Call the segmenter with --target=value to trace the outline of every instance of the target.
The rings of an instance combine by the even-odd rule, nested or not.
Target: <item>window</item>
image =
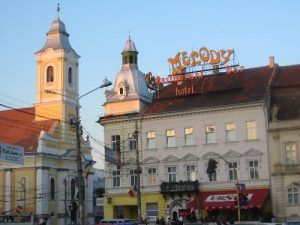
[[[55,199],[55,182],[54,178],[51,178],[50,183],[50,199],[53,200]]]
[[[292,185],[292,186],[288,188],[287,193],[288,191],[288,204],[298,204],[300,203],[299,199],[300,191],[300,187],[297,185]]]
[[[68,83],[71,84],[72,84],[72,68],[70,67],[68,71]]]
[[[112,174],[113,178],[113,187],[120,187],[120,170],[116,170],[115,171],[114,170]]]
[[[256,121],[248,121],[246,122],[247,130],[247,139],[249,140],[253,140],[257,139],[257,132]]]
[[[137,182],[137,171],[135,169],[131,169],[130,171],[129,169],[129,173],[130,185],[132,187],[136,186]]]
[[[208,174],[209,181],[216,181],[217,179],[217,175],[215,171],[214,173],[210,174]]]
[[[206,125],[206,143],[208,144],[212,143],[216,143],[216,139],[215,126],[213,125]]]
[[[254,161],[249,161],[250,177],[250,179],[259,179],[258,166],[258,161],[256,160],[252,160]]]
[[[26,177],[21,177],[20,182],[18,182],[19,186],[18,184],[19,187],[18,190],[19,196],[19,200],[17,200],[21,202],[17,203],[24,206],[26,205],[26,198],[29,198],[27,197],[26,196]]]
[[[74,200],[75,198],[75,190],[76,192],[75,188],[76,184],[75,186],[75,181],[73,178],[71,181],[71,199]]]
[[[111,135],[112,145],[112,149],[115,151],[120,151],[120,135],[113,135],[112,137]]]
[[[54,80],[54,71],[52,66],[49,66],[47,69],[47,77],[46,78],[47,82],[53,82]]]
[[[157,172],[156,168],[148,168],[148,185],[156,185],[157,173]]]
[[[167,130],[167,145],[168,149],[170,147],[176,147],[176,141],[175,134],[175,130]]]
[[[184,129],[185,137],[185,145],[188,146],[195,145],[195,139],[194,132],[194,128],[186,128]]]
[[[229,176],[229,180],[237,180],[237,163],[235,162],[230,162],[229,164],[228,162]]]
[[[298,162],[297,157],[297,148],[296,143],[290,142],[292,143],[287,143],[284,145],[285,149],[285,158],[286,164],[296,164]]]
[[[176,182],[176,168],[175,166],[171,166],[167,168],[168,180],[168,182]]]
[[[129,140],[129,150],[136,150],[136,138],[135,134],[130,134],[129,137],[128,142]]]
[[[120,87],[119,94],[122,95],[123,95],[124,92],[122,87],[121,89]]]
[[[226,140],[227,142],[231,142],[236,141],[236,125],[233,123],[227,123],[226,126]]]
[[[158,213],[158,203],[146,203],[146,209],[147,221],[148,223],[152,222],[152,224],[156,223],[156,219],[157,219],[159,214]]]
[[[194,165],[187,165],[186,168],[186,172],[187,180],[190,181],[195,181],[196,179],[196,166]]]
[[[147,148],[150,149],[155,149],[156,147],[156,133],[153,131],[149,132],[147,132]]]
[[[130,56],[129,59],[130,62],[128,63],[133,64],[133,56]]]

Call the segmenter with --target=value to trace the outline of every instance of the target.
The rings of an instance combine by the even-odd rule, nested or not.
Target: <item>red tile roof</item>
[[[0,141],[4,143],[18,145],[23,146],[25,152],[36,152],[38,145],[38,138],[41,131],[49,132],[54,125],[56,120],[52,120],[36,121],[34,120],[35,116],[35,107],[30,108],[26,108],[9,110],[0,111]]]
[[[263,100],[266,92],[267,87],[272,75],[274,68],[267,67],[261,67],[246,69],[243,71],[235,74],[229,75],[222,73],[215,75],[211,75],[205,76],[201,79],[184,81],[180,86],[173,83],[165,87],[157,93],[158,95],[148,107],[145,111],[145,115],[178,111],[184,111],[189,109],[202,108],[217,107],[234,104],[245,103]],[[188,89],[191,93],[189,94],[181,96],[176,96],[179,92],[188,93]]]
[[[277,105],[279,109],[278,112],[278,117],[277,115],[278,120],[282,120],[299,119],[300,117],[300,65],[293,65],[287,66],[280,67],[277,75],[272,86],[271,104],[273,107],[273,104]]]

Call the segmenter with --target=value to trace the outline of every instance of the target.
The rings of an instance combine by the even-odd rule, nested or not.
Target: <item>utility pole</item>
[[[67,225],[67,182],[66,177],[63,182],[64,184],[64,206],[65,210],[64,217],[64,221],[65,225]]]
[[[136,148],[136,165],[137,181],[137,185],[136,183],[137,189],[137,203],[138,219],[139,223],[142,223],[141,210],[141,187],[140,174],[142,173],[140,165],[139,157],[138,140],[138,129],[137,122],[136,120],[135,126],[135,130]]]

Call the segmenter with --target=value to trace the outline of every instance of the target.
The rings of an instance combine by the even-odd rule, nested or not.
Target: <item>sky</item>
[[[65,23],[71,45],[81,57],[79,61],[79,96],[101,85],[105,77],[114,83],[117,73],[121,68],[121,52],[128,37],[129,33],[139,53],[138,58],[139,70],[146,73],[151,71],[153,75],[159,75],[165,78],[170,72],[167,58],[174,58],[177,52],[185,51],[189,53],[202,47],[215,50],[226,49],[234,49],[240,65],[246,68],[257,67],[267,65],[269,56],[275,56],[275,62],[282,66],[300,63],[300,1],[290,0],[214,0],[207,1],[199,0],[101,0],[78,1],[64,0],[57,1],[43,0],[1,0],[0,5],[1,9],[0,18],[0,79],[0,103],[17,108],[30,107],[35,104],[36,72],[36,59],[34,53],[43,47],[46,40],[46,34],[49,30],[52,23],[57,17],[56,5],[60,4],[60,19]],[[104,89],[100,89],[80,99],[81,109],[82,125],[89,134],[93,149],[93,154],[98,161],[96,167],[104,169],[103,128],[95,122],[99,116],[103,116]]]

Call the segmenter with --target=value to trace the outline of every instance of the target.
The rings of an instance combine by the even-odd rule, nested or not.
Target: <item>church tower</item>
[[[139,71],[137,61],[138,63],[138,52],[133,41],[129,38],[125,44],[124,48],[122,52],[122,66],[121,70],[117,74],[113,89],[105,91],[106,97],[106,101],[104,105],[105,112],[105,116],[110,115],[116,115],[132,113],[137,113],[142,112],[146,105],[152,101],[152,96],[148,89],[143,73]]]
[[[35,53],[37,61],[36,98],[35,109],[36,107],[36,120],[43,120],[51,118],[66,122],[72,117],[76,115],[76,100],[78,97],[78,62],[79,56],[71,46],[69,42],[69,35],[66,30],[65,25],[60,19],[58,14],[57,19],[53,21],[49,31],[47,34],[47,40],[43,47]],[[39,115],[43,115],[45,117],[40,117]],[[59,14],[59,6],[57,10]]]

